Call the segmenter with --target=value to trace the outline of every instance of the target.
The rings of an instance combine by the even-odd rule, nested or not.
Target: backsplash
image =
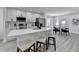
[[[31,28],[31,27],[35,26],[35,22],[30,22],[28,23],[27,24],[27,28]]]

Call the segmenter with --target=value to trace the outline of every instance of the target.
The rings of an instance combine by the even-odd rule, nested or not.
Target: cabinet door
[[[32,16],[33,22],[36,22],[36,18],[39,18],[40,15],[38,14],[33,14],[33,18]]]
[[[31,22],[32,21],[31,16],[32,18],[31,13],[26,13],[26,22]]]
[[[31,17],[31,22],[35,22],[35,15],[33,13]]]
[[[14,21],[16,21],[16,17],[17,13],[16,14],[16,9],[8,9],[8,21],[11,21],[11,19]]]
[[[36,20],[36,17],[34,15],[33,17],[33,22],[37,21]]]
[[[22,17],[26,17],[26,12],[25,11],[21,11],[21,13]]]
[[[17,17],[20,17],[22,12],[19,10],[17,10]]]
[[[17,17],[21,17],[19,16],[23,17],[26,17],[26,12],[25,11],[17,10]]]
[[[50,24],[51,20],[52,19],[48,18],[46,20],[46,26],[50,27]]]

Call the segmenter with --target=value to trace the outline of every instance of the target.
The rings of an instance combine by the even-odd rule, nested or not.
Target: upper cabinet
[[[31,21],[31,22],[35,22],[36,20],[37,17],[38,19],[40,15],[36,14],[32,14]]]
[[[31,17],[32,17],[31,13],[26,13],[26,22],[31,22]]]
[[[21,17],[19,16],[24,17],[26,17],[26,22],[35,22],[36,20],[37,17],[38,19],[39,15],[37,14],[32,13],[19,10],[17,10],[17,17]]]
[[[40,15],[38,14],[30,13],[26,13],[26,22],[35,22],[37,17],[38,19]]]
[[[8,16],[7,22],[8,21],[12,21],[10,20],[16,21],[16,18],[17,14],[16,9],[9,9],[7,10],[8,14],[7,12]]]
[[[17,12],[17,17],[20,17],[22,14],[23,13],[19,10],[15,11]]]
[[[16,21],[16,17],[26,17],[26,22],[35,22],[37,17],[38,19],[40,16],[40,14],[32,13],[21,10],[14,9],[8,8],[8,17],[7,21],[13,21],[11,20]]]
[[[22,11],[22,16],[25,17],[26,17],[26,12],[24,11]]]
[[[17,10],[17,17],[26,17],[26,12],[25,11]]]

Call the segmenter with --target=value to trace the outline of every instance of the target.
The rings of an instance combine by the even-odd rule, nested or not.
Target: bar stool
[[[50,44],[51,45],[54,45],[54,49],[56,52],[56,41],[55,37],[49,36],[48,39],[48,48]],[[53,43],[50,43],[51,40]]]
[[[31,51],[35,52],[35,43],[33,41],[29,40],[25,39],[27,40],[19,41],[21,42],[17,43],[17,52],[31,52]]]
[[[45,38],[41,38],[37,40],[36,45],[36,51],[42,51],[42,52],[46,51],[47,49],[47,39]],[[41,49],[43,46],[43,51]]]

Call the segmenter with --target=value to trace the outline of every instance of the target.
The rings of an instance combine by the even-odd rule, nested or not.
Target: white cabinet
[[[17,17],[20,17],[21,15],[21,11],[19,10],[17,10]]]
[[[35,22],[36,20],[36,18],[34,14],[30,13],[26,13],[26,22]]]
[[[26,12],[25,11],[21,11],[21,15],[22,17],[26,17]]]
[[[7,21],[12,21],[10,20],[16,21],[16,18],[17,14],[16,9],[8,9],[8,17]]]
[[[31,22],[35,22],[37,17],[38,18],[41,16],[38,14],[32,14],[31,21]]]
[[[35,18],[39,18],[41,16],[38,14],[34,14]]]
[[[50,25],[51,20],[52,19],[48,18],[46,20],[46,26],[49,27],[50,27],[51,23]]]
[[[26,12],[25,11],[17,10],[17,17],[21,17],[19,16],[23,17],[26,17]]]
[[[38,18],[41,16],[38,14],[32,13],[21,10],[11,9],[9,7],[8,12],[8,21],[12,21],[10,20],[16,21],[16,17],[26,17],[26,22],[35,22],[37,17]]]
[[[21,16],[22,17],[26,17],[26,22],[35,22],[37,17],[38,19],[39,17],[41,15],[32,13],[19,10],[17,10],[17,17]]]
[[[26,22],[30,22],[31,20],[31,13],[26,13]]]
[[[31,16],[31,22],[35,22],[36,20],[35,15],[33,13]]]

